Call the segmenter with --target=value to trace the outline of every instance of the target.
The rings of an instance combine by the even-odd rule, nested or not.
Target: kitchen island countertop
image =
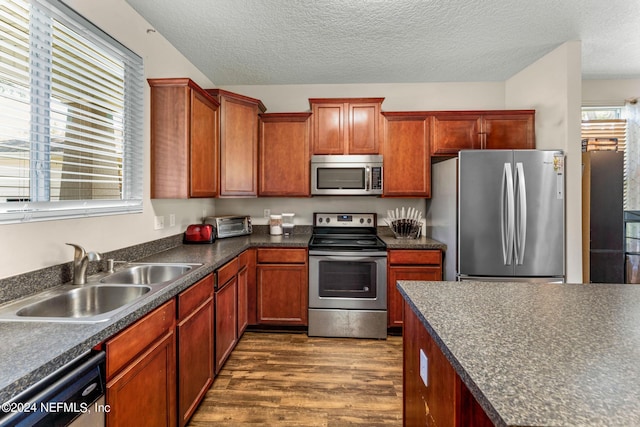
[[[455,370],[494,424],[503,426],[640,426],[640,286],[617,284],[556,284],[465,282],[433,282],[399,281],[398,288],[428,332],[432,336]]]

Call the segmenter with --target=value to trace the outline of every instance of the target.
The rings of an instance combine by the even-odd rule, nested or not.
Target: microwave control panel
[[[372,167],[371,174],[372,181],[371,184],[371,189],[374,190],[382,190],[382,167]]]

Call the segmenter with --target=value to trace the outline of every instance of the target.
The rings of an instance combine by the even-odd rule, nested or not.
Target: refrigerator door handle
[[[523,264],[526,245],[527,205],[525,176],[524,172],[523,163],[519,162],[516,165],[516,177],[518,205],[518,209],[516,218],[517,226],[517,233],[515,237],[515,254],[516,264],[521,265]]]
[[[515,232],[514,203],[514,187],[511,163],[504,163],[500,203],[502,248],[504,265],[510,265],[513,257],[514,237]]]

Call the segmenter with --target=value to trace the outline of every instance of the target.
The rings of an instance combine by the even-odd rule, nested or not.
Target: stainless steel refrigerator
[[[462,150],[456,160],[433,164],[433,194],[427,210],[427,230],[434,239],[443,241],[448,246],[445,261],[445,280],[486,280],[564,282],[565,278],[565,210],[564,153],[558,150]],[[453,184],[456,189],[456,204],[457,222],[451,219],[451,188]]]

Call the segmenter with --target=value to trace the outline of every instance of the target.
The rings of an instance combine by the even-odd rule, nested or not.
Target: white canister
[[[282,215],[270,215],[270,234],[273,235],[282,235],[283,233],[282,220]]]

